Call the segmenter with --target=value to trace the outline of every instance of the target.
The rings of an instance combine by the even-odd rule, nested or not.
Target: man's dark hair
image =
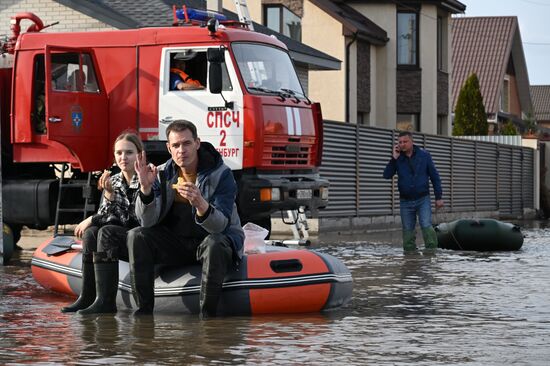
[[[187,120],[176,120],[170,123],[167,128],[166,131],[166,135],[167,139],[168,139],[170,132],[182,132],[186,130],[190,130],[192,134],[193,139],[195,140],[198,138],[196,126],[191,122]]]
[[[400,133],[399,131],[398,138],[401,137],[408,136],[412,141],[413,137],[413,136],[411,132],[409,131],[401,131]]]

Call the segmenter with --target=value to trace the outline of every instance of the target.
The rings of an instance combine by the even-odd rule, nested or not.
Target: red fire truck
[[[329,183],[318,174],[322,151],[322,118],[319,104],[311,102],[305,95],[285,46],[275,38],[251,31],[238,22],[212,20],[208,22],[189,19],[186,14],[179,26],[110,31],[57,33],[42,31],[47,26],[33,13],[21,13],[12,17],[12,36],[0,45],[0,114],[1,118],[3,219],[13,230],[16,237],[22,225],[39,229],[78,222],[97,208],[99,196],[95,187],[96,173],[113,165],[112,147],[114,138],[122,131],[130,128],[139,131],[151,162],[159,163],[167,159],[165,128],[174,119],[186,119],[195,122],[201,139],[213,143],[233,171],[239,187],[238,206],[243,222],[251,221],[269,227],[271,214],[277,211],[307,209],[313,212],[327,205]],[[170,69],[174,60],[185,60],[187,73],[202,85],[192,90],[171,90]],[[21,32],[21,21],[32,22],[25,32]]]

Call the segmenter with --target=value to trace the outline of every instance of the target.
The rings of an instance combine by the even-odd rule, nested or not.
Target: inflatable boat
[[[523,244],[523,236],[519,226],[492,219],[461,219],[452,222],[439,224],[434,227],[437,234],[438,240],[438,244],[439,248],[458,250],[487,251],[512,251],[519,250]]]
[[[338,308],[350,300],[352,292],[352,276],[344,264],[333,256],[309,250],[267,245],[265,253],[245,255],[239,266],[228,273],[224,281],[221,299],[218,308],[219,315],[243,315],[316,312]],[[77,296],[81,290],[81,254],[78,243],[71,237],[59,236],[42,243],[34,252],[31,262],[32,273],[37,282],[44,287],[60,293]],[[198,313],[201,270],[201,265],[175,267],[171,266],[158,266],[155,282],[155,312],[184,313]],[[128,262],[119,261],[119,288],[117,300],[118,309],[135,309],[136,305],[132,295]]]

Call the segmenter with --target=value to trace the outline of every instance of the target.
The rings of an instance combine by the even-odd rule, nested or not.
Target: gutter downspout
[[[345,122],[349,123],[350,119],[350,107],[349,103],[350,97],[350,92],[349,88],[350,80],[350,49],[353,43],[357,40],[357,36],[358,32],[354,32],[352,39],[346,46],[346,68],[345,73],[346,71],[345,80],[345,99],[346,107]]]
[[[493,134],[495,133],[498,128],[499,113],[498,111],[494,114],[494,118],[492,119],[488,119],[488,121],[486,121],[490,124],[493,124]]]

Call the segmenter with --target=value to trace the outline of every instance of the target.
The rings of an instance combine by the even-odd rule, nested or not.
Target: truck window
[[[188,90],[203,90],[207,84],[207,65],[206,52],[187,49],[186,50],[174,51],[170,53],[169,57],[170,63],[169,86],[169,91]],[[225,62],[222,66],[222,90],[228,91],[233,90]]]
[[[45,113],[45,70],[44,55],[39,53],[35,58],[33,69],[33,97],[31,119],[34,131],[38,134],[46,134]]]
[[[172,52],[170,56],[169,90],[175,91],[180,90],[197,90],[204,89],[206,84],[206,54],[203,52],[197,52],[193,50],[187,49],[182,51]]]
[[[52,69],[52,87],[54,91],[71,92],[77,92],[100,93],[91,56],[86,53],[54,53],[51,61]],[[81,56],[82,62],[79,61]]]
[[[284,51],[275,47],[248,43],[234,43],[232,46],[244,83],[250,93],[265,93],[271,91],[290,90],[303,95],[303,90],[300,83],[289,55]]]

